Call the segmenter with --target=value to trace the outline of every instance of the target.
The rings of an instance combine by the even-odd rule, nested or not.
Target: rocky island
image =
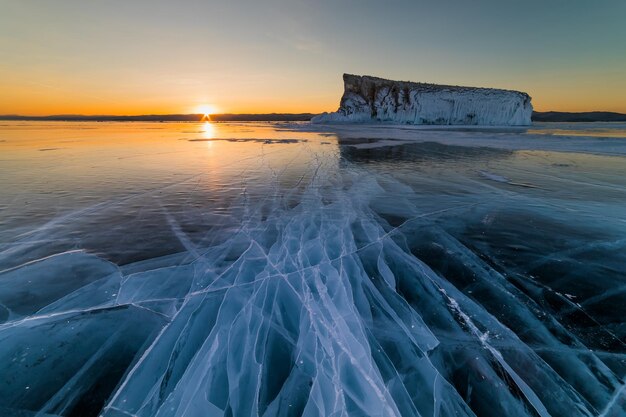
[[[383,122],[422,125],[480,125],[503,126],[522,126],[531,124],[532,107],[531,98],[527,93],[510,90],[443,85],[389,80],[371,76],[363,76],[343,74],[344,90],[339,109],[333,113],[324,113],[310,119],[314,123],[354,123]]]

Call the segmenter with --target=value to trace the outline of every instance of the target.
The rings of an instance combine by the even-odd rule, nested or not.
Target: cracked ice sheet
[[[72,416],[370,415],[435,416],[620,416],[625,413],[626,335],[625,229],[626,165],[622,156],[595,155],[596,138],[564,153],[544,150],[562,146],[547,137],[535,138],[530,150],[516,151],[507,146],[475,146],[494,131],[445,131],[454,140],[474,139],[470,147],[430,139],[423,144],[394,140],[392,129],[377,129],[379,137],[366,138],[358,128],[352,139],[336,134],[307,132],[308,126],[253,124],[71,124],[52,131],[45,148],[62,142],[71,149],[39,153],[40,124],[15,124],[2,131],[7,159],[2,167],[3,219],[0,232],[0,414]],[[79,125],[96,128],[88,148],[75,138]],[[79,153],[72,166],[59,165],[66,153]],[[68,175],[78,169],[85,173],[80,179]]]

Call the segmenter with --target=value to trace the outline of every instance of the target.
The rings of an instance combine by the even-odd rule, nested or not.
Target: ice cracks
[[[277,184],[262,200],[246,201],[241,227],[217,245],[199,246],[185,236],[172,215],[167,224],[185,244],[187,252],[119,267],[83,250],[60,253],[0,273],[0,300],[4,314],[0,328],[0,414],[56,416],[323,416],[565,416],[620,415],[624,403],[622,380],[575,337],[481,259],[429,221],[429,213],[419,213],[401,195],[410,196],[413,190],[390,177],[369,175],[364,168],[346,164],[339,173],[318,164],[307,179],[286,192]],[[445,252],[442,256],[471,272],[471,282],[437,273],[421,260],[417,249],[425,239]],[[404,219],[394,228],[388,220],[391,215]]]

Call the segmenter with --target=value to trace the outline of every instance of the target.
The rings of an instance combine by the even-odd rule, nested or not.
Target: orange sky
[[[85,2],[76,0],[0,2],[0,114],[141,114],[196,113],[199,105],[209,105],[222,113],[310,112],[335,111],[342,95],[342,72],[424,82],[512,89],[529,92],[536,110],[583,111],[600,110],[626,112],[626,1],[608,0],[598,5],[573,0],[566,10],[534,0],[518,4],[485,0],[474,6],[455,0],[450,3],[399,1],[395,6],[347,1],[339,3],[323,0],[309,3],[272,0],[261,3],[244,0],[235,4],[190,0],[182,7],[178,3],[156,0]]]
[[[0,114],[17,114],[38,115],[61,114],[151,114],[200,113],[203,104],[213,108],[215,113],[235,113],[308,112],[312,113],[336,110],[343,89],[341,74],[337,74],[334,81],[320,87],[296,89],[297,85],[282,85],[280,80],[275,80],[275,85],[263,84],[251,87],[240,87],[236,81],[198,89],[193,86],[178,87],[175,81],[163,84],[157,89],[153,83],[139,83],[106,88],[95,85],[83,85],[70,79],[58,80],[50,84],[31,83],[27,81],[5,82],[11,77],[0,73],[2,96],[0,100]],[[623,96],[614,91],[626,91],[626,83],[601,86],[593,85],[579,86],[574,83],[568,88],[563,88],[562,83],[553,84],[548,79],[525,83],[503,83],[488,86],[522,89],[531,94],[535,110],[583,111],[602,110],[626,113]]]

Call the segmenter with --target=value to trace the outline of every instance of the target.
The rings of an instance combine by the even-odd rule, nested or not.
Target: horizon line
[[[8,113],[6,114],[0,114],[0,119],[9,118],[41,118],[64,117],[89,118],[108,117],[123,117],[127,118],[148,117],[174,117],[178,116],[185,117],[197,117],[202,120],[207,117],[234,116],[264,116],[277,115],[290,116],[317,115],[325,112],[270,112],[266,113],[262,112],[249,112],[239,113],[229,112],[227,113],[212,113],[208,114],[198,113],[154,113],[132,114],[87,114],[65,113],[40,115]],[[541,111],[533,110],[534,113],[586,114],[594,113],[599,114],[607,114],[622,115],[626,116],[626,113],[604,110],[576,111],[569,111],[551,110]]]
[[[0,115],[0,121],[26,122],[30,121],[41,122],[193,122],[197,123],[208,122],[305,122],[309,121],[320,113],[217,113],[213,114],[193,113],[176,113],[172,114],[117,115],[95,115],[63,114],[39,116],[34,116],[14,114]],[[531,122],[585,122],[589,123],[598,122],[626,122],[626,113],[609,112],[605,111],[577,112],[569,112],[549,111],[545,112],[533,111],[531,118]]]

